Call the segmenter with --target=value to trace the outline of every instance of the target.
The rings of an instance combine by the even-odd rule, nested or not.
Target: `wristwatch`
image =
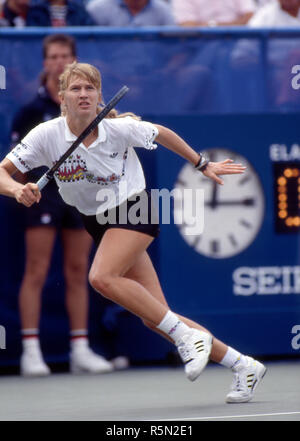
[[[200,152],[199,155],[200,157],[198,162],[195,166],[196,169],[202,172],[205,170],[208,165],[209,161],[208,159],[204,157]]]

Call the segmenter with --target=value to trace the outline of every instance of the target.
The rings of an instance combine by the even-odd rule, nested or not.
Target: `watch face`
[[[264,196],[263,189],[257,174],[246,158],[232,151],[219,148],[214,148],[202,153],[213,162],[218,162],[229,158],[246,166],[246,170],[243,174],[231,175],[223,175],[224,185],[220,185],[205,176],[188,163],[181,169],[174,187],[180,189],[191,189],[195,190],[200,188],[204,189],[204,229],[201,234],[191,235],[187,234],[189,226],[184,224],[177,225],[184,240],[199,253],[211,258],[226,258],[234,256],[246,249],[255,239],[261,227],[264,215]],[[182,209],[178,204],[174,204],[177,211]]]

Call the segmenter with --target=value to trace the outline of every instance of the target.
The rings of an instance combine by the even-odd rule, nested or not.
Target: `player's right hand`
[[[37,185],[33,183],[27,183],[16,190],[15,195],[16,201],[28,207],[32,206],[35,203],[39,203],[39,202],[41,198],[41,194]]]

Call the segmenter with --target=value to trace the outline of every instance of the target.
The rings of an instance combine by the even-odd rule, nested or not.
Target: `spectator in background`
[[[277,1],[278,0],[256,0],[256,2],[259,8],[265,6],[267,4],[273,3]]]
[[[254,0],[183,0],[172,0],[173,10],[176,23],[182,26],[222,26],[243,25],[247,24],[255,11],[256,7]]]
[[[69,26],[87,26],[95,24],[86,10],[83,4],[78,0],[31,0],[26,22],[27,26],[50,26],[54,27]]]
[[[299,112],[300,107],[299,102],[299,91],[293,89],[291,85],[292,77],[292,72],[293,66],[299,65],[300,53],[298,39],[285,41],[284,40],[269,43],[271,57],[269,57],[270,66],[269,73],[269,83],[272,94],[274,106],[281,111],[295,111]],[[300,30],[300,0],[275,0],[275,1],[260,8],[248,23],[249,27],[255,28],[260,27],[286,28],[293,27],[298,27]]]
[[[146,26],[173,25],[174,21],[171,9],[169,4],[162,0],[91,0],[86,7],[96,24],[102,26]]]
[[[300,0],[276,0],[262,7],[256,12],[248,23],[249,27],[282,27],[299,26],[300,24],[299,14],[300,10]]]
[[[88,346],[87,328],[88,310],[88,292],[87,279],[88,263],[91,241],[83,227],[80,215],[75,208],[66,205],[58,193],[57,187],[54,181],[49,183],[43,191],[43,202],[27,210],[25,214],[26,224],[25,240],[26,244],[26,266],[19,297],[23,351],[21,358],[21,374],[29,376],[38,375],[46,375],[51,372],[43,359],[39,342],[39,330],[41,295],[50,264],[52,251],[57,233],[61,233],[64,255],[64,272],[66,284],[66,305],[69,318],[71,346],[71,371],[81,371],[96,373],[111,371],[113,366],[102,357],[95,354]],[[76,56],[75,42],[72,37],[66,35],[54,34],[44,38],[43,47],[44,69],[41,80],[42,84],[35,99],[29,104],[20,110],[14,119],[12,131],[12,143],[17,144],[36,125],[60,115],[60,101],[58,96],[59,82],[59,76],[63,72],[65,65],[74,61]],[[27,179],[31,182],[36,182],[44,170],[37,169],[27,173]],[[66,172],[66,179],[73,179],[76,173],[76,160],[74,166]]]
[[[6,0],[3,5],[0,5],[0,16],[1,26],[8,26],[21,27],[25,26],[26,22],[26,18],[29,6],[30,0]]]
[[[299,65],[300,54],[298,38],[282,38],[278,37],[269,39],[265,54],[263,56],[259,40],[243,38],[238,41],[231,55],[231,64],[236,73],[239,77],[235,83],[240,83],[243,88],[243,98],[247,97],[248,101],[256,95],[252,92],[258,90],[258,79],[260,78],[261,87],[265,95],[266,105],[273,111],[274,109],[286,112],[299,111],[300,107],[299,96],[299,91],[293,89],[292,84],[293,73],[292,72],[293,66]],[[298,17],[300,10],[300,0],[275,0],[275,1],[260,8],[257,11],[248,23],[248,27],[253,28],[292,28],[300,26],[300,21]],[[263,73],[259,74],[257,67],[261,64],[262,55],[267,63]],[[246,87],[249,91],[247,95]]]

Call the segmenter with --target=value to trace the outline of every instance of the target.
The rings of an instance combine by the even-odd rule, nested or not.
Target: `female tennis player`
[[[234,373],[234,380],[230,391],[226,398],[226,402],[246,402],[252,398],[254,390],[266,372],[264,365],[226,345],[200,325],[170,310],[154,268],[146,250],[160,231],[153,212],[151,197],[149,192],[145,202],[145,180],[141,165],[134,150],[137,145],[151,150],[157,147],[154,141],[186,159],[208,178],[222,184],[221,175],[244,173],[245,167],[228,159],[221,162],[209,162],[194,150],[180,137],[168,128],[140,120],[132,114],[117,115],[113,110],[84,141],[55,174],[60,193],[65,202],[77,208],[82,215],[86,229],[90,233],[98,247],[89,274],[89,281],[95,290],[139,317],[146,326],[172,341],[176,346],[183,361],[188,379],[194,381],[201,373],[210,359],[232,369]],[[17,170],[24,172],[41,165],[52,166],[96,116],[102,104],[101,79],[99,71],[89,64],[74,63],[67,66],[60,78],[60,92],[62,116],[37,126],[12,150],[0,164],[0,194],[9,196],[28,207],[39,202],[42,196],[36,184],[30,182],[23,186],[11,177]],[[142,202],[143,222],[139,223],[131,220],[130,213],[138,200]]]

